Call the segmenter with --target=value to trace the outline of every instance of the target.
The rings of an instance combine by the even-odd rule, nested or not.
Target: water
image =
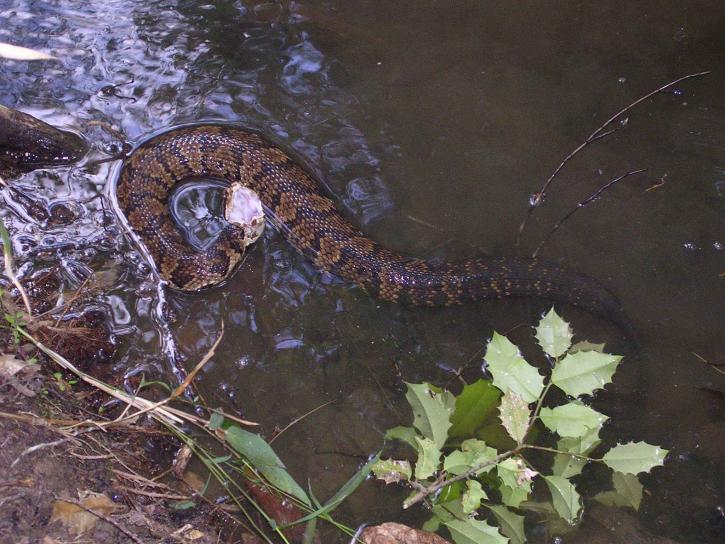
[[[317,272],[269,229],[227,284],[195,295],[168,293],[162,314],[154,276],[109,206],[109,184],[119,164],[94,162],[120,143],[97,123],[114,127],[132,144],[170,126],[203,120],[232,121],[262,131],[298,155],[319,176],[347,214],[367,232],[394,249],[429,258],[516,253],[516,233],[530,198],[560,161],[610,115],[660,85],[688,73],[713,70],[711,75],[683,83],[630,111],[616,133],[587,148],[566,167],[524,232],[520,252],[530,254],[557,219],[605,183],[630,170],[646,168],[645,174],[628,178],[567,221],[543,248],[542,257],[571,264],[605,282],[618,294],[638,333],[640,350],[631,349],[616,328],[571,308],[560,309],[583,337],[628,354],[614,384],[596,397],[596,407],[613,418],[603,433],[610,444],[641,438],[673,450],[667,466],[642,479],[649,493],[637,518],[645,531],[681,542],[721,542],[723,537],[723,377],[699,359],[722,363],[723,302],[722,271],[725,104],[722,99],[725,7],[722,3],[601,2],[576,5],[459,2],[199,2],[172,0],[161,2],[0,0],[0,40],[47,51],[62,59],[56,63],[0,62],[0,102],[86,135],[96,148],[84,165],[28,174],[14,186],[50,204],[70,203],[75,219],[61,226],[31,219],[15,196],[6,191],[4,215],[14,229],[15,250],[26,257],[25,272],[60,266],[66,287],[73,288],[94,272],[106,288],[97,301],[108,309],[118,347],[113,364],[117,373],[174,380],[174,365],[189,368],[213,345],[223,322],[226,333],[218,351],[197,381],[208,402],[260,422],[266,436],[317,407],[325,406],[284,432],[273,444],[301,481],[312,480],[318,497],[327,497],[381,444],[384,429],[408,422],[402,380],[456,385],[456,370],[475,380],[483,344],[495,328],[524,345],[545,303],[531,300],[498,301],[440,310],[405,309],[376,302],[332,277]],[[419,523],[420,517],[399,511],[405,493],[367,482],[339,513],[351,522],[397,519]],[[531,539],[548,541],[538,530]]]

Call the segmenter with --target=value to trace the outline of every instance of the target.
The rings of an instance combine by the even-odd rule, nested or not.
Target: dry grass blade
[[[14,273],[14,264],[12,252],[12,245],[9,234],[2,220],[0,220],[0,237],[2,238],[4,261],[4,269],[5,274],[15,286],[18,290],[21,296],[27,312],[28,316],[32,316],[32,311],[27,294]]]
[[[29,61],[36,60],[56,60],[56,57],[54,57],[45,53],[31,49],[2,42],[0,42],[0,58],[3,58],[11,60],[25,60]]]

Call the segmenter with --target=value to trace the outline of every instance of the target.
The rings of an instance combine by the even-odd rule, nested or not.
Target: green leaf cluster
[[[387,439],[403,441],[414,450],[415,460],[393,459],[380,460],[372,466],[373,474],[387,483],[404,483],[414,489],[404,504],[406,508],[424,499],[434,515],[423,527],[432,531],[445,527],[456,544],[522,543],[526,541],[524,523],[526,515],[556,515],[567,527],[578,522],[582,512],[582,500],[574,481],[589,462],[601,463],[613,470],[612,490],[601,493],[594,498],[606,504],[638,508],[644,492],[637,475],[663,463],[668,452],[660,447],[640,442],[614,446],[601,457],[591,457],[592,452],[601,444],[600,431],[609,418],[584,402],[588,397],[611,382],[622,357],[604,352],[604,345],[585,342],[572,343],[573,330],[552,308],[536,326],[535,337],[552,366],[548,377],[526,361],[518,347],[504,336],[494,332],[484,351],[485,368],[492,377],[465,385],[458,396],[429,384],[408,384],[406,398],[413,411],[413,427],[395,427],[386,433]],[[547,395],[552,388],[560,389],[568,401],[559,405],[546,405]],[[528,455],[534,449],[551,455],[551,464],[533,465]],[[550,496],[550,501],[538,502],[529,499],[536,481]],[[538,444],[541,439],[556,441],[556,448]]]

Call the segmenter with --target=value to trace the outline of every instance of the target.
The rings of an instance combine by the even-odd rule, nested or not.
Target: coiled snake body
[[[434,265],[422,260],[403,257],[373,241],[342,217],[332,200],[323,194],[317,181],[284,152],[257,134],[229,126],[200,125],[176,129],[153,138],[136,149],[123,165],[116,186],[118,203],[129,224],[145,244],[161,276],[179,289],[192,290],[215,284],[227,277],[240,259],[243,251],[238,228],[231,226],[222,232],[214,244],[201,252],[187,244],[172,218],[169,209],[170,192],[178,183],[195,178],[219,178],[232,182],[238,181],[257,193],[268,215],[295,248],[310,258],[318,268],[328,271],[360,286],[366,291],[387,301],[432,306],[448,305],[489,298],[516,296],[538,296],[576,305],[594,313],[616,319],[621,307],[608,290],[587,276],[555,264],[531,259],[500,257],[487,257]]]

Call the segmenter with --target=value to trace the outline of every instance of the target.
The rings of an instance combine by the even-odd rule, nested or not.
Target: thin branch
[[[516,244],[519,245],[521,235],[526,226],[528,219],[544,199],[549,188],[553,181],[570,160],[581,151],[597,139],[604,137],[612,133],[616,129],[606,132],[606,128],[618,119],[624,114],[644,101],[676,84],[691,78],[699,77],[710,74],[710,70],[686,75],[676,79],[666,84],[643,96],[622,109],[612,116],[599,127],[581,144],[566,156],[542,186],[539,192],[535,194],[532,200],[518,231]]]
[[[543,238],[531,256],[535,259],[543,246],[560,227],[577,211],[583,208],[601,196],[601,194],[613,186],[627,177],[641,173],[646,171],[646,169],[639,169],[637,170],[630,171],[609,181],[592,194],[580,202],[554,225],[552,228]]]
[[[293,420],[278,433],[268,441],[270,445],[281,435],[291,427],[319,410],[333,403],[335,401],[329,401],[322,404],[302,415],[298,417]]]
[[[214,355],[215,351],[222,339],[224,334],[224,325],[222,320],[221,329],[218,337],[210,349],[186,377],[182,383],[174,390],[168,400],[173,399],[181,395],[192,382],[198,373]]]
[[[491,459],[474,466],[465,472],[451,478],[445,479],[440,479],[430,486],[424,487],[422,485],[418,492],[403,503],[403,508],[407,509],[429,496],[436,493],[445,487],[457,481],[463,480],[473,475],[482,469],[497,464],[501,461],[518,453],[519,449],[517,449],[502,453]]]
[[[522,445],[520,449],[532,449],[536,450],[568,455],[587,461],[600,462],[603,460],[589,457],[585,455],[575,453],[542,446],[530,445]]]

